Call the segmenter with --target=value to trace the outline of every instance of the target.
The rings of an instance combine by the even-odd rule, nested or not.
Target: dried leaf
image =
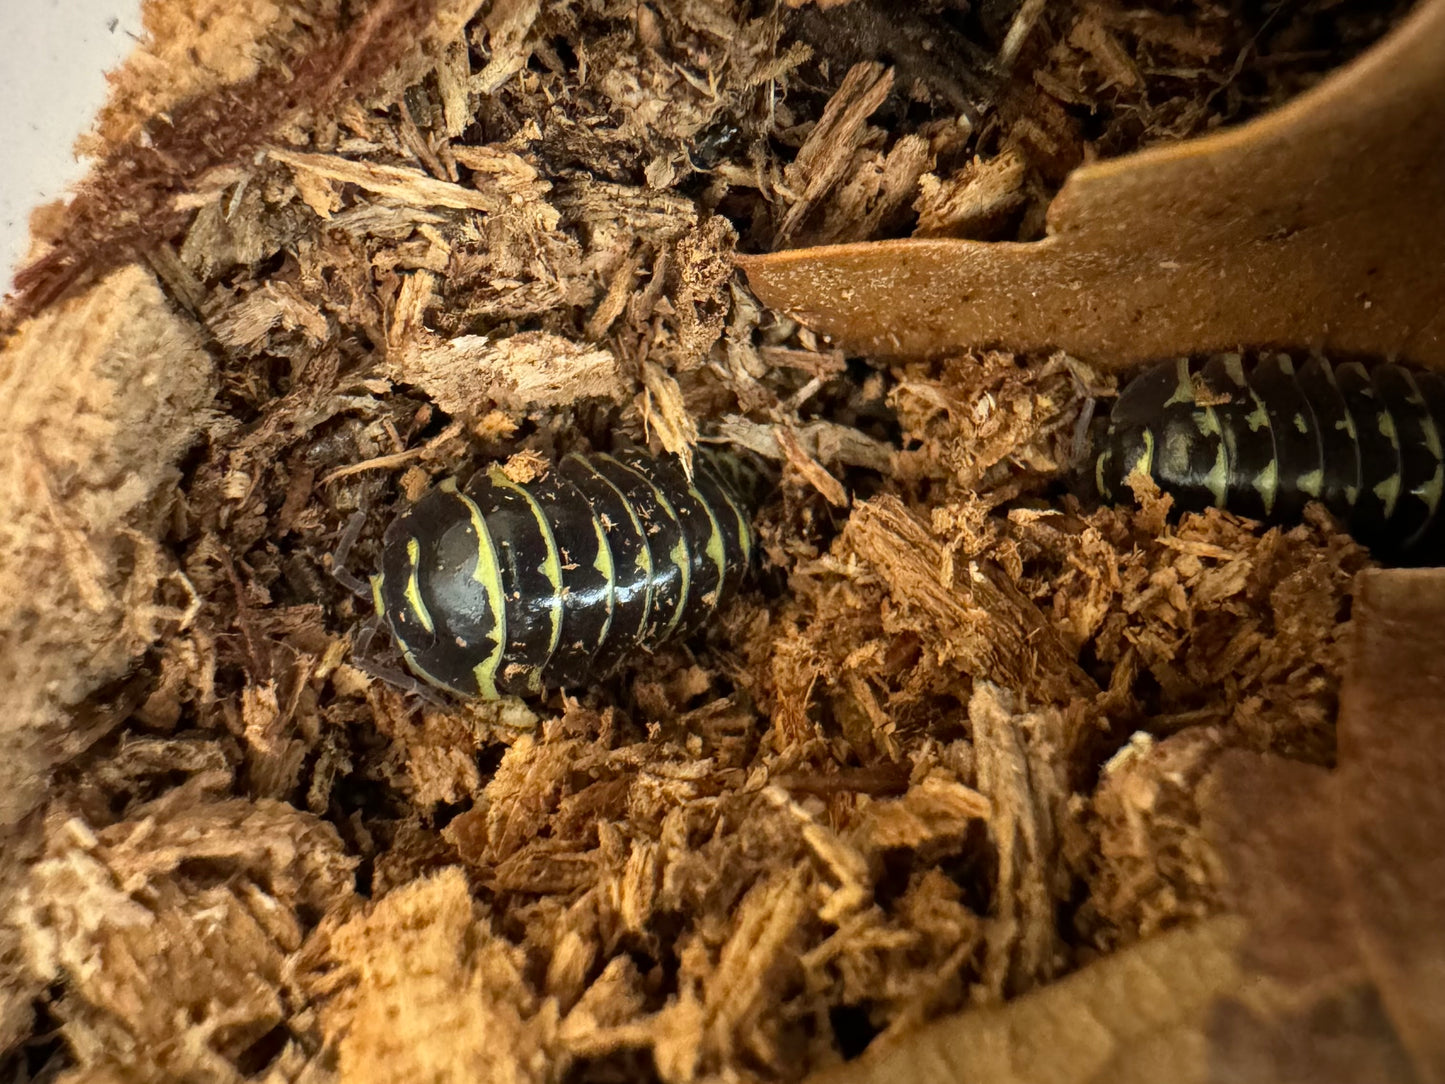
[[[940,355],[986,345],[1027,352],[1060,349],[1121,368],[1150,358],[1263,343],[1377,356],[1402,356],[1445,369],[1445,329],[1433,300],[1445,292],[1445,258],[1437,248],[1445,233],[1445,208],[1427,194],[1445,188],[1445,160],[1436,151],[1445,133],[1445,79],[1436,60],[1445,25],[1445,0],[1428,0],[1378,48],[1282,109],[1236,130],[1077,169],[1049,209],[1050,237],[1034,244],[993,244],[951,240],[900,240],[736,258],[756,295],[768,306],[788,312],[853,352],[887,357]],[[1368,163],[1368,168],[1339,169],[1340,162]]]
[[[1245,979],[1233,956],[1244,925],[1236,918],[1220,918],[1143,942],[1001,1008],[974,1010],[939,1020],[886,1051],[867,1054],[857,1063],[808,1078],[808,1084],[884,1084],[904,1080],[921,1084],[1100,1084],[1123,1081],[1206,1081],[1208,1064],[1201,1052],[1214,998],[1241,987]]]
[[[1339,727],[1339,861],[1349,873],[1343,886],[1365,965],[1378,986],[1386,1008],[1425,1079],[1445,1074],[1445,856],[1440,843],[1445,826],[1445,801],[1438,783],[1445,773],[1445,709],[1442,691],[1445,661],[1445,572],[1430,570],[1363,573],[1356,590],[1351,668],[1342,691]]]

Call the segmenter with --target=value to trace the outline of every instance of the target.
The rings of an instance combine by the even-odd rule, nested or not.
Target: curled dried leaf
[[[1445,186],[1445,160],[1436,151],[1445,134],[1445,75],[1436,61],[1445,27],[1445,1],[1427,0],[1377,48],[1278,111],[1241,128],[1078,168],[1050,206],[1048,239],[1027,245],[913,238],[736,258],[759,298],[859,353],[888,357],[940,355],[985,345],[1020,351],[1064,350],[1120,366],[1161,356],[1263,343],[1378,356],[1402,356],[1445,369],[1445,334],[1434,299],[1445,292],[1445,207],[1432,194]],[[1085,41],[1113,57],[1103,25]],[[1341,162],[1368,163],[1368,168],[1341,169]]]

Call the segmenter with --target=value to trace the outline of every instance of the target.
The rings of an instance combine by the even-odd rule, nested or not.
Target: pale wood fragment
[[[66,711],[103,683],[120,677],[177,614],[156,606],[152,593],[167,572],[153,538],[161,512],[154,500],[179,478],[173,464],[197,436],[214,389],[214,368],[195,324],[172,309],[153,276],[131,265],[21,326],[0,355],[0,584],[0,726],[9,754],[0,765],[0,826],[18,820],[43,791],[50,767],[94,739],[79,727],[67,727]]]
[[[857,506],[846,532],[858,554],[873,565],[900,604],[924,616],[936,626],[930,648],[956,660],[965,671],[1008,688],[1032,688],[1065,700],[1097,689],[1071,652],[1034,604],[987,561],[976,561],[947,580],[943,547],[896,497],[881,497]]]
[[[410,206],[495,211],[500,203],[493,195],[434,178],[418,169],[349,160],[340,156],[297,152],[274,149],[268,153],[274,160],[321,178],[346,184],[355,184],[377,195]]]

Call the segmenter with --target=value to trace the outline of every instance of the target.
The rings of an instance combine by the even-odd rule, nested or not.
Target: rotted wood
[[[1445,749],[1445,570],[1370,570],[1357,579],[1350,663],[1341,693],[1338,766],[1334,769],[1236,748],[1217,758],[1199,790],[1199,815],[1227,872],[1226,912],[1135,944],[1007,1004],[975,1008],[942,1018],[852,1062],[808,1078],[808,1084],[1019,1082],[1070,1084],[1139,1080],[1274,1082],[1331,1079],[1421,1084],[1445,1079],[1445,797],[1440,785]]]
[[[989,346],[1027,352],[1059,348],[1120,367],[1156,357],[1255,344],[1396,357],[1445,370],[1445,135],[1445,0],[1427,0],[1367,54],[1279,110],[1236,129],[1076,169],[1049,208],[1049,237],[1035,243],[990,243],[953,239],[915,239],[840,245],[737,258],[755,294],[771,308],[787,311],[848,350],[880,357],[924,357]]]
[[[884,496],[858,506],[847,530],[854,546],[888,584],[896,602],[925,616],[935,626],[938,649],[958,657],[964,670],[1011,688],[1036,688],[1050,698],[1066,701],[1076,697],[1091,698],[1099,689],[1078,664],[1074,654],[1036,606],[987,560],[972,561],[966,568],[953,568],[937,538],[894,497]]]

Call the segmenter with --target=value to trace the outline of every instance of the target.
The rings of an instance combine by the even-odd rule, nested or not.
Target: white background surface
[[[62,195],[70,183],[82,176],[85,166],[75,161],[72,150],[75,138],[87,130],[108,92],[103,72],[116,67],[129,52],[141,31],[140,0],[0,0],[0,293],[9,292],[13,268],[26,252],[29,214],[34,207]]]

